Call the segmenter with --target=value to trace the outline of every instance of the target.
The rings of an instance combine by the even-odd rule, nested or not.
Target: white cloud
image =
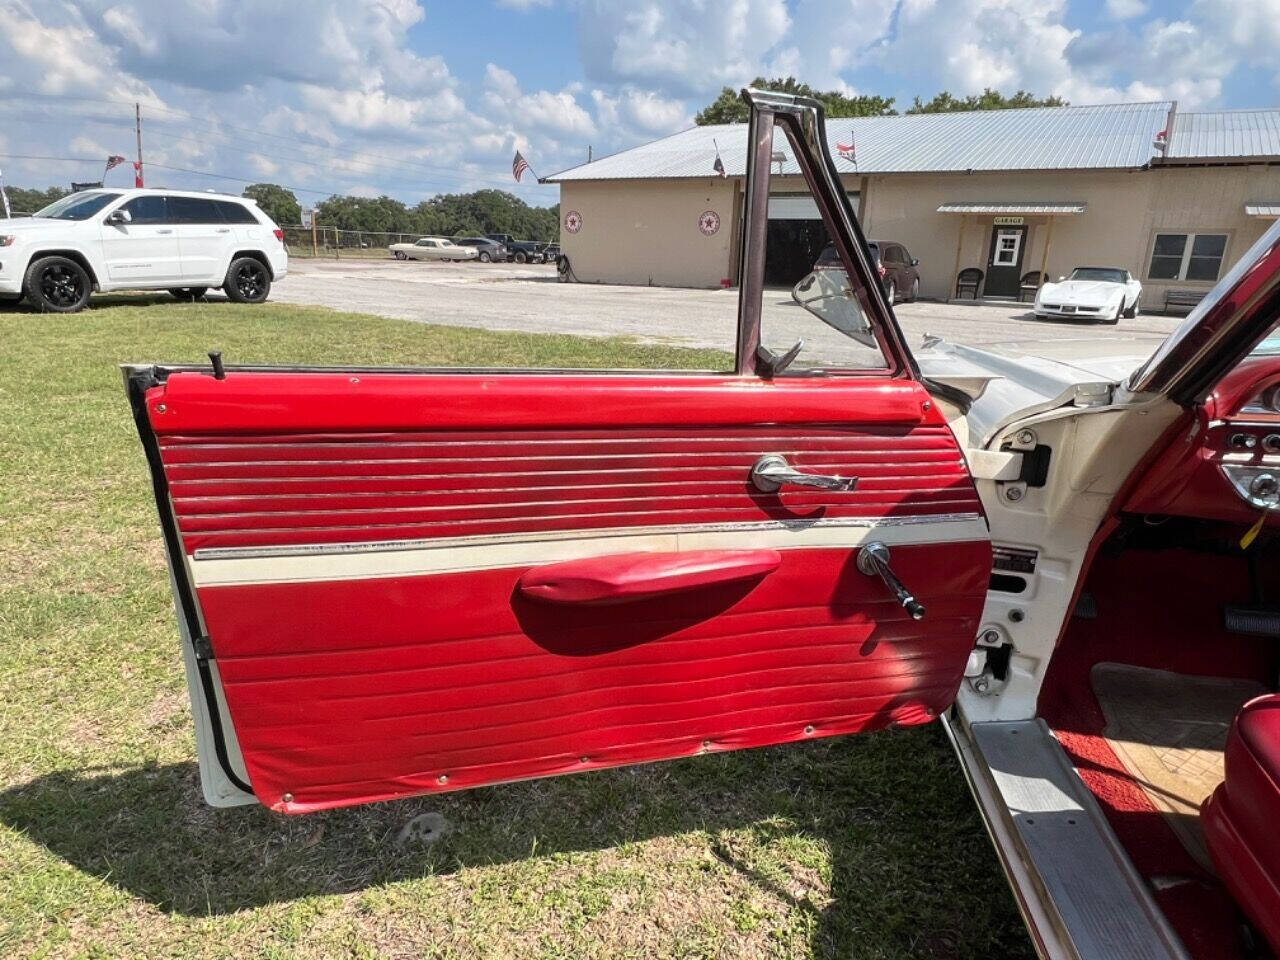
[[[591,96],[596,108],[598,120],[602,127],[612,130],[624,140],[648,138],[666,135],[691,126],[693,120],[683,101],[664,98],[653,92],[626,86],[615,97],[598,88],[592,91]]]
[[[552,199],[548,189],[511,183],[508,170],[513,149],[522,149],[542,174],[584,160],[589,145],[598,156],[677,131],[725,85],[737,86],[757,76],[793,76],[822,89],[898,96],[977,93],[984,87],[1061,95],[1076,103],[1177,97],[1184,109],[1218,105],[1246,70],[1279,80],[1280,0],[1181,0],[1177,17],[1146,0],[1107,0],[1087,18],[1062,0],[581,0],[564,6],[577,20],[579,63],[546,58],[537,75],[491,62],[477,81],[449,48],[435,55],[423,0],[22,0],[0,0],[0,131],[24,152],[82,156],[131,151],[132,102],[142,102],[148,161],[330,190],[390,192],[411,201],[434,192],[503,185],[534,199]],[[538,30],[564,23],[564,13],[545,16],[554,0],[498,0],[526,14],[496,16],[490,29],[527,33],[531,49],[538,49]],[[10,182],[88,179],[98,171],[7,162]],[[234,188],[234,182],[192,180],[196,183]]]
[[[543,90],[527,93],[522,92],[515,76],[508,71],[491,63],[486,66],[486,87],[485,102],[491,109],[491,113],[525,129],[541,130],[553,136],[590,137],[597,131],[591,115],[578,103],[573,91],[569,89],[554,92]]]
[[[1131,19],[1143,15],[1148,10],[1148,4],[1143,0],[1105,0],[1105,8],[1107,15],[1113,19],[1120,20]]]
[[[1280,0],[1195,0],[1191,9],[1194,19],[1203,24],[1205,33],[1212,36],[1230,52],[1241,60],[1273,71],[1277,69],[1277,51],[1280,47]]]
[[[737,85],[750,79],[760,70],[766,55],[790,29],[791,22],[784,0],[645,0],[633,3],[612,3],[597,1],[584,3],[579,14],[579,51],[588,79],[603,84],[632,84],[656,89],[665,94],[682,96],[713,91],[722,85]]]

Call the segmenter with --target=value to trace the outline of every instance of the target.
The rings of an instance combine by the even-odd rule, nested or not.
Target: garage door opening
[[[811,270],[820,253],[830,239],[813,197],[809,193],[793,194],[771,194],[769,198],[765,272],[765,285],[791,287],[805,277]],[[858,209],[858,193],[848,194],[853,210]]]

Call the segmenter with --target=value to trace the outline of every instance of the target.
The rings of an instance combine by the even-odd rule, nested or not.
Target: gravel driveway
[[[553,265],[455,264],[384,260],[314,260],[294,258],[287,278],[273,288],[273,301],[318,305],[400,319],[498,330],[631,337],[640,341],[732,350],[736,326],[737,291],[559,283]],[[1146,316],[1109,325],[1036,321],[1025,304],[952,304],[923,302],[899,305],[895,312],[912,346],[926,333],[970,344],[1016,340],[1130,338],[1136,335],[1167,334],[1179,323],[1178,317]],[[814,344],[837,337],[791,302],[788,290],[766,290],[764,324],[766,342],[775,347],[805,337],[811,351]]]

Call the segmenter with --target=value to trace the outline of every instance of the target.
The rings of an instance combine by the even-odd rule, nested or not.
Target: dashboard
[[[1251,525],[1264,513],[1266,525],[1280,525],[1280,356],[1247,358],[1221,382],[1191,422],[1153,462],[1124,506],[1124,512],[1199,518]]]

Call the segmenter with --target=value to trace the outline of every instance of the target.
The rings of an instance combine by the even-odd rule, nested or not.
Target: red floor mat
[[[1221,604],[1249,601],[1248,573],[1243,558],[1211,556],[1184,550],[1129,551],[1115,556],[1099,556],[1088,581],[1100,615],[1095,620],[1073,619],[1062,644],[1055,653],[1039,703],[1039,713],[1050,724],[1136,866],[1156,892],[1158,902],[1196,960],[1246,960],[1240,941],[1235,905],[1216,879],[1200,868],[1141,789],[1135,785],[1102,735],[1104,717],[1090,685],[1090,670],[1097,661],[1121,662],[1186,673],[1253,678],[1269,684],[1274,683],[1278,646],[1274,641],[1229,634],[1221,624]]]

